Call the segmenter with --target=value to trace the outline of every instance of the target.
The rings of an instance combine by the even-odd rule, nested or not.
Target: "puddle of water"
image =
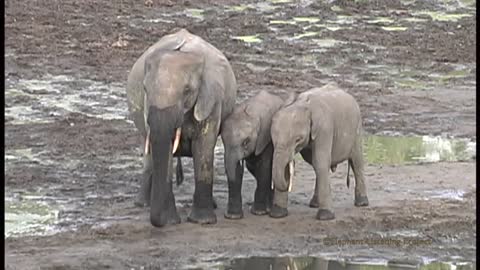
[[[204,10],[202,9],[187,9],[186,8],[185,13],[186,16],[194,18],[200,21],[203,21],[204,19],[204,14],[203,16]]]
[[[339,12],[343,11],[343,9],[336,5],[335,5],[331,7],[331,10],[335,12]]]
[[[248,5],[242,4],[241,5],[231,6],[226,7],[225,10],[225,11],[230,12],[241,12],[246,10],[247,9],[252,8]]]
[[[124,87],[117,83],[109,84],[64,76],[46,76],[40,80],[20,80],[13,83],[7,84],[5,91],[5,115],[8,123],[15,124],[38,123],[50,122],[54,121],[60,116],[73,112],[108,120],[119,119],[125,120],[128,116]],[[25,96],[25,99],[18,100],[18,96]]]
[[[336,46],[337,45],[345,43],[343,42],[338,40],[332,39],[313,39],[312,41],[316,43],[319,47],[327,48]]]
[[[296,34],[292,39],[296,40],[301,39],[306,37],[310,37],[319,35],[319,32],[308,31],[306,32],[305,32],[301,34]]]
[[[416,23],[419,22],[425,22],[429,20],[425,19],[424,19],[412,17],[413,18],[407,18],[401,19],[408,22]]]
[[[419,90],[428,88],[427,87],[427,83],[421,81],[416,79],[410,78],[405,78],[401,79],[396,79],[394,82],[395,85],[399,87],[404,88],[419,89]]]
[[[437,79],[441,82],[444,82],[453,79],[457,79],[464,78],[469,76],[471,72],[471,69],[463,66],[459,66],[454,69],[454,70],[447,73],[442,74],[436,73],[429,74],[428,76],[432,78]]]
[[[459,5],[462,7],[466,7],[475,8],[476,4],[476,0],[458,0]]]
[[[316,257],[250,257],[246,258],[237,258],[221,265],[217,265],[216,269],[241,270],[266,270],[264,269],[277,270],[291,269],[300,270],[334,270],[349,269],[370,270],[411,269],[420,269],[431,270],[435,269],[450,270],[456,269],[469,270],[475,269],[475,263],[465,262],[433,262],[426,264],[422,262],[403,260],[398,261],[376,260],[371,259],[369,260],[356,259],[350,260],[332,260]]]
[[[386,31],[404,31],[408,29],[407,27],[397,26],[382,26],[381,28]]]
[[[52,231],[52,227],[58,220],[58,216],[59,210],[52,207],[44,203],[24,200],[22,201],[16,201],[5,199],[5,238],[15,236],[27,234],[46,234]]]
[[[439,11],[418,11],[420,12],[416,12],[412,13],[412,15],[417,16],[427,15],[428,16],[434,21],[438,21],[447,22],[447,21],[456,22],[461,19],[466,17],[470,17],[473,15],[469,14],[455,14],[447,13]]]
[[[47,158],[40,157],[46,153],[48,156],[48,151],[42,151],[35,153],[32,152],[32,148],[24,148],[22,149],[6,149],[5,154],[5,164],[8,169],[9,164],[16,163],[21,163],[25,166],[25,163],[30,163],[38,164],[44,166],[55,166],[59,169],[61,168],[67,170],[75,170],[79,164],[83,164],[78,160],[70,159],[59,162],[54,161]]]
[[[319,21],[320,21],[320,19],[315,17],[294,17],[293,20],[297,22],[304,22],[311,23],[315,23]]]
[[[165,19],[158,18],[156,19],[149,19],[145,20],[145,22],[154,23],[166,23],[170,24],[175,23],[174,21]]]
[[[388,17],[377,17],[371,20],[367,20],[366,22],[372,24],[390,24],[394,22],[394,20]]]
[[[464,196],[466,193],[466,192],[462,190],[458,190],[449,189],[445,190],[442,190],[426,191],[427,194],[431,194],[426,198],[446,199],[448,199],[462,201]]]
[[[237,40],[244,41],[242,42],[249,43],[259,43],[263,41],[260,39],[258,34],[255,35],[243,36],[233,36],[232,39]]]
[[[296,25],[296,21],[294,20],[272,20],[268,23],[274,25],[274,24],[278,24],[282,25],[283,24]]]
[[[337,20],[327,20],[328,23],[337,24],[353,24],[355,22],[355,18],[351,16],[343,15],[338,15],[336,19]]]
[[[476,143],[460,139],[447,139],[439,137],[421,136],[411,137],[373,136],[368,136],[364,138],[364,152],[367,162],[374,164],[401,164],[421,162],[459,161],[472,160],[476,155]]]
[[[347,29],[349,28],[333,25],[319,24],[315,24],[313,25],[320,28],[324,28],[330,31],[336,31],[342,29]]]

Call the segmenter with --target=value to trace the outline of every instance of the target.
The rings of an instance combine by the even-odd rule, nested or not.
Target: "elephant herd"
[[[241,187],[245,163],[248,170],[256,179],[257,185],[251,212],[256,215],[268,214],[276,219],[288,215],[287,208],[288,195],[294,179],[294,155],[299,152],[304,160],[314,168],[316,178],[314,194],[309,206],[319,208],[316,218],[320,220],[334,219],[333,205],[328,177],[329,169],[333,171],[339,163],[347,160],[355,175],[355,206],[368,206],[362,150],[360,109],[353,97],[332,83],[303,92],[284,97],[263,91],[236,106],[237,88],[236,79],[230,63],[220,51],[201,38],[182,29],[163,37],[143,53],[133,66],[129,74],[126,88],[130,116],[143,138],[141,147],[144,152],[144,167],[140,190],[135,205],[150,206],[150,222],[155,227],[180,223],[172,190],[173,168],[173,157],[177,158],[176,178],[178,184],[184,179],[180,157],[193,157],[195,186],[192,208],[187,221],[203,224],[216,224],[215,203],[212,197],[214,172],[214,150],[218,136],[222,138],[225,150],[224,160],[228,184],[228,205],[224,217],[231,219],[243,218]],[[347,186],[349,179],[347,172]]]

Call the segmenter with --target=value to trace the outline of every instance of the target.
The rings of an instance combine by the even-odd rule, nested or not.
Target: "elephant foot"
[[[200,208],[193,206],[192,210],[190,214],[186,220],[192,223],[203,224],[214,224],[218,221],[217,220],[215,213],[212,208]]]
[[[287,216],[288,215],[288,211],[287,208],[285,208],[278,206],[274,204],[271,209],[269,215],[273,218],[282,218]]]
[[[354,204],[357,207],[364,207],[369,205],[368,197],[366,196],[356,196]]]
[[[314,196],[310,201],[309,206],[311,208],[319,208],[319,205],[317,197]]]
[[[228,209],[227,210],[224,215],[226,219],[234,219],[232,220],[238,219],[242,219],[244,216],[243,211],[242,209],[238,210],[234,210]]]
[[[243,212],[241,199],[235,198],[229,198],[229,201],[227,206],[227,210],[224,215],[226,219],[239,219],[243,218],[244,214]]]
[[[333,212],[329,210],[325,209],[319,209],[316,215],[316,218],[319,220],[331,220],[335,219],[335,216]]]
[[[265,215],[269,213],[271,209],[271,207],[265,203],[254,202],[250,210],[251,213],[255,215],[262,216],[260,215]]]
[[[151,215],[150,220],[152,225],[156,227],[162,227],[166,225],[171,225],[180,224],[181,220],[175,209],[171,209],[166,211],[165,211],[160,214],[160,217],[155,217]]]

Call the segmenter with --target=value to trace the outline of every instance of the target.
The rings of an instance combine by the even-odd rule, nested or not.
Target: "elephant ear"
[[[311,128],[310,133],[312,141],[313,140],[320,134],[325,131],[325,127],[328,127],[333,125],[331,123],[332,119],[329,119],[328,114],[323,106],[313,106],[309,105],[305,110],[309,110],[310,114],[311,123]]]
[[[253,117],[257,124],[257,137],[255,147],[255,155],[258,156],[266,147],[271,140],[271,135],[270,133],[272,120],[274,109],[270,109],[266,112],[258,113],[253,112],[254,108],[247,106],[246,110],[245,110],[247,114]]]
[[[213,109],[218,101],[223,99],[224,91],[225,87],[221,70],[222,66],[213,67],[210,65],[205,64],[203,72],[202,80],[197,98],[194,109],[194,116],[196,120],[200,122],[204,120],[212,113]]]

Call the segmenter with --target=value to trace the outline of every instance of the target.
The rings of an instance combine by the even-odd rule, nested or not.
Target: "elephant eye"
[[[244,147],[247,147],[250,142],[250,138],[246,138],[242,143],[243,148]]]
[[[299,143],[300,142],[302,138],[301,137],[297,137],[296,139],[296,143]]]

